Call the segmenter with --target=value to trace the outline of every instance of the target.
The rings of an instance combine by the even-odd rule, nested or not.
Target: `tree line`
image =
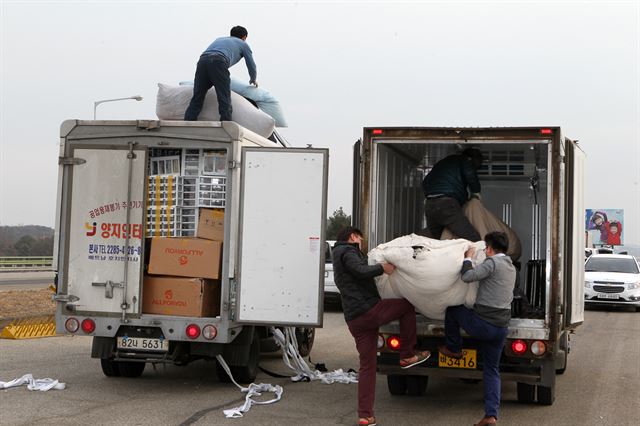
[[[0,256],[51,256],[53,253],[53,244],[54,230],[48,227],[35,225],[28,225],[26,226],[0,226]]]

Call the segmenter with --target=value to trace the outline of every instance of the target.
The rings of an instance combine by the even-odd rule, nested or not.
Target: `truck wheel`
[[[537,386],[537,400],[539,404],[544,405],[552,405],[555,399],[555,386],[549,387],[541,386]]]
[[[142,362],[136,362],[122,361],[116,363],[118,368],[120,372],[120,375],[124,377],[128,377],[132,378],[141,376],[145,368],[146,363]]]
[[[260,356],[260,338],[257,332],[254,331],[251,344],[249,348],[249,356],[247,365],[239,366],[229,366],[232,375],[236,382],[241,384],[245,384],[253,382],[257,375]],[[218,378],[222,383],[229,383],[232,381],[219,363],[217,363],[216,370]]]
[[[315,328],[296,328],[295,331],[296,335],[296,339],[298,343],[298,351],[301,356],[305,357],[309,355],[313,346],[314,341],[315,337]]]
[[[408,388],[407,380],[407,376],[403,375],[387,375],[387,379],[388,389],[391,395],[406,395]]]
[[[566,371],[568,359],[569,345],[568,332],[565,332],[561,338],[560,344],[560,348],[563,349],[564,353],[558,361],[556,370],[556,374],[562,375]]]
[[[118,377],[121,375],[119,370],[118,365],[113,359],[107,358],[101,358],[101,367],[104,375],[108,377]]]
[[[406,377],[407,393],[411,396],[423,396],[427,388],[428,382],[428,376],[413,375]]]
[[[529,384],[517,382],[517,399],[519,403],[535,403],[535,396],[536,386]]]

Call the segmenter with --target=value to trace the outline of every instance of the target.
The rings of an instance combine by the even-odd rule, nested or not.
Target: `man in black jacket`
[[[472,197],[480,198],[481,187],[476,170],[482,165],[482,153],[476,149],[468,148],[460,154],[451,155],[437,162],[424,179],[422,185],[426,199],[425,212],[427,219],[427,228],[430,238],[439,239],[445,226],[458,237],[473,241],[479,241],[481,238],[478,232],[463,213],[461,206],[466,203],[469,197],[467,190],[468,187]]]
[[[398,319],[400,323],[400,367],[409,368],[427,360],[430,355],[429,351],[416,352],[416,320],[414,307],[405,299],[381,299],[378,293],[374,277],[384,274],[392,274],[395,269],[394,265],[387,263],[369,265],[367,258],[360,250],[362,235],[361,231],[352,227],[346,227],[339,232],[332,252],[334,278],[341,295],[343,311],[349,330],[354,337],[360,360],[358,384],[358,405],[359,425],[376,425],[373,410],[375,391],[377,343],[379,326]]]

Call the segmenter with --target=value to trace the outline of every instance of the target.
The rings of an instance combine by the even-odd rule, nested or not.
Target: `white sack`
[[[233,78],[231,78],[230,87],[232,91],[256,103],[258,108],[270,116],[275,120],[275,127],[289,127],[284,116],[284,112],[278,100],[269,92],[261,87],[256,87],[252,85]],[[179,86],[193,86],[194,82],[190,80],[186,81],[181,81]]]
[[[156,113],[160,120],[183,120],[185,112],[193,95],[193,86],[171,86],[160,83],[157,96]],[[272,135],[275,128],[275,122],[273,118],[258,109],[237,93],[231,92],[232,108],[233,108],[232,117],[234,122],[266,138]],[[199,121],[219,121],[218,104],[214,87],[207,92],[203,108],[198,118]]]
[[[521,255],[521,243],[515,232],[505,223],[496,216],[490,211],[484,207],[483,203],[479,199],[471,198],[463,207],[463,212],[473,226],[478,232],[483,240],[486,234],[496,231],[503,232],[507,235],[509,243],[506,254],[514,261],[518,260]],[[447,227],[442,231],[441,240],[457,238]]]
[[[473,260],[475,264],[481,263],[485,258],[483,241],[472,243],[465,239],[445,240],[436,240],[414,234],[410,234],[380,245],[369,252],[369,260],[374,263],[389,262],[396,266],[396,270],[390,275],[381,275],[376,281],[381,298],[405,298],[415,306],[416,310],[429,318],[443,320],[447,306],[464,304],[468,307],[472,307],[476,299],[478,283],[464,283],[459,276],[465,252],[470,246],[476,246],[476,255]],[[422,248],[413,249],[418,246]]]

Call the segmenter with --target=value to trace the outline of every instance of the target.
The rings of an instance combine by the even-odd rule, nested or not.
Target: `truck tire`
[[[117,363],[113,359],[107,358],[101,358],[101,367],[104,375],[108,377],[120,377],[120,370]]]
[[[257,332],[254,331],[251,343],[249,349],[249,356],[247,365],[235,366],[229,366],[232,375],[236,382],[240,384],[247,384],[253,382],[257,376],[260,356],[260,338]],[[231,379],[219,363],[217,363],[216,370],[218,378],[222,383],[230,383]]]
[[[555,386],[548,387],[542,386],[537,386],[537,400],[538,404],[543,405],[552,405],[555,399]]]
[[[406,376],[407,394],[411,396],[422,396],[426,392],[429,376],[412,375],[412,376]]]
[[[132,378],[141,376],[145,368],[146,364],[147,363],[141,362],[119,361],[121,362],[116,362],[118,368],[120,372],[120,375],[124,377],[128,377]]]
[[[403,375],[387,375],[387,379],[388,389],[391,395],[399,396],[407,394],[408,387],[407,380],[407,376]]]
[[[531,404],[535,402],[535,395],[536,387],[537,386],[525,383],[517,382],[517,399],[519,403]]]
[[[314,341],[315,337],[315,328],[300,328],[296,327],[295,329],[297,344],[298,342],[298,351],[301,356],[305,357],[309,355],[313,346]]]
[[[561,357],[558,362],[556,370],[556,374],[561,375],[566,371],[568,359],[569,345],[569,341],[568,332],[565,332],[562,336],[560,342],[560,348],[565,352],[559,357]]]

